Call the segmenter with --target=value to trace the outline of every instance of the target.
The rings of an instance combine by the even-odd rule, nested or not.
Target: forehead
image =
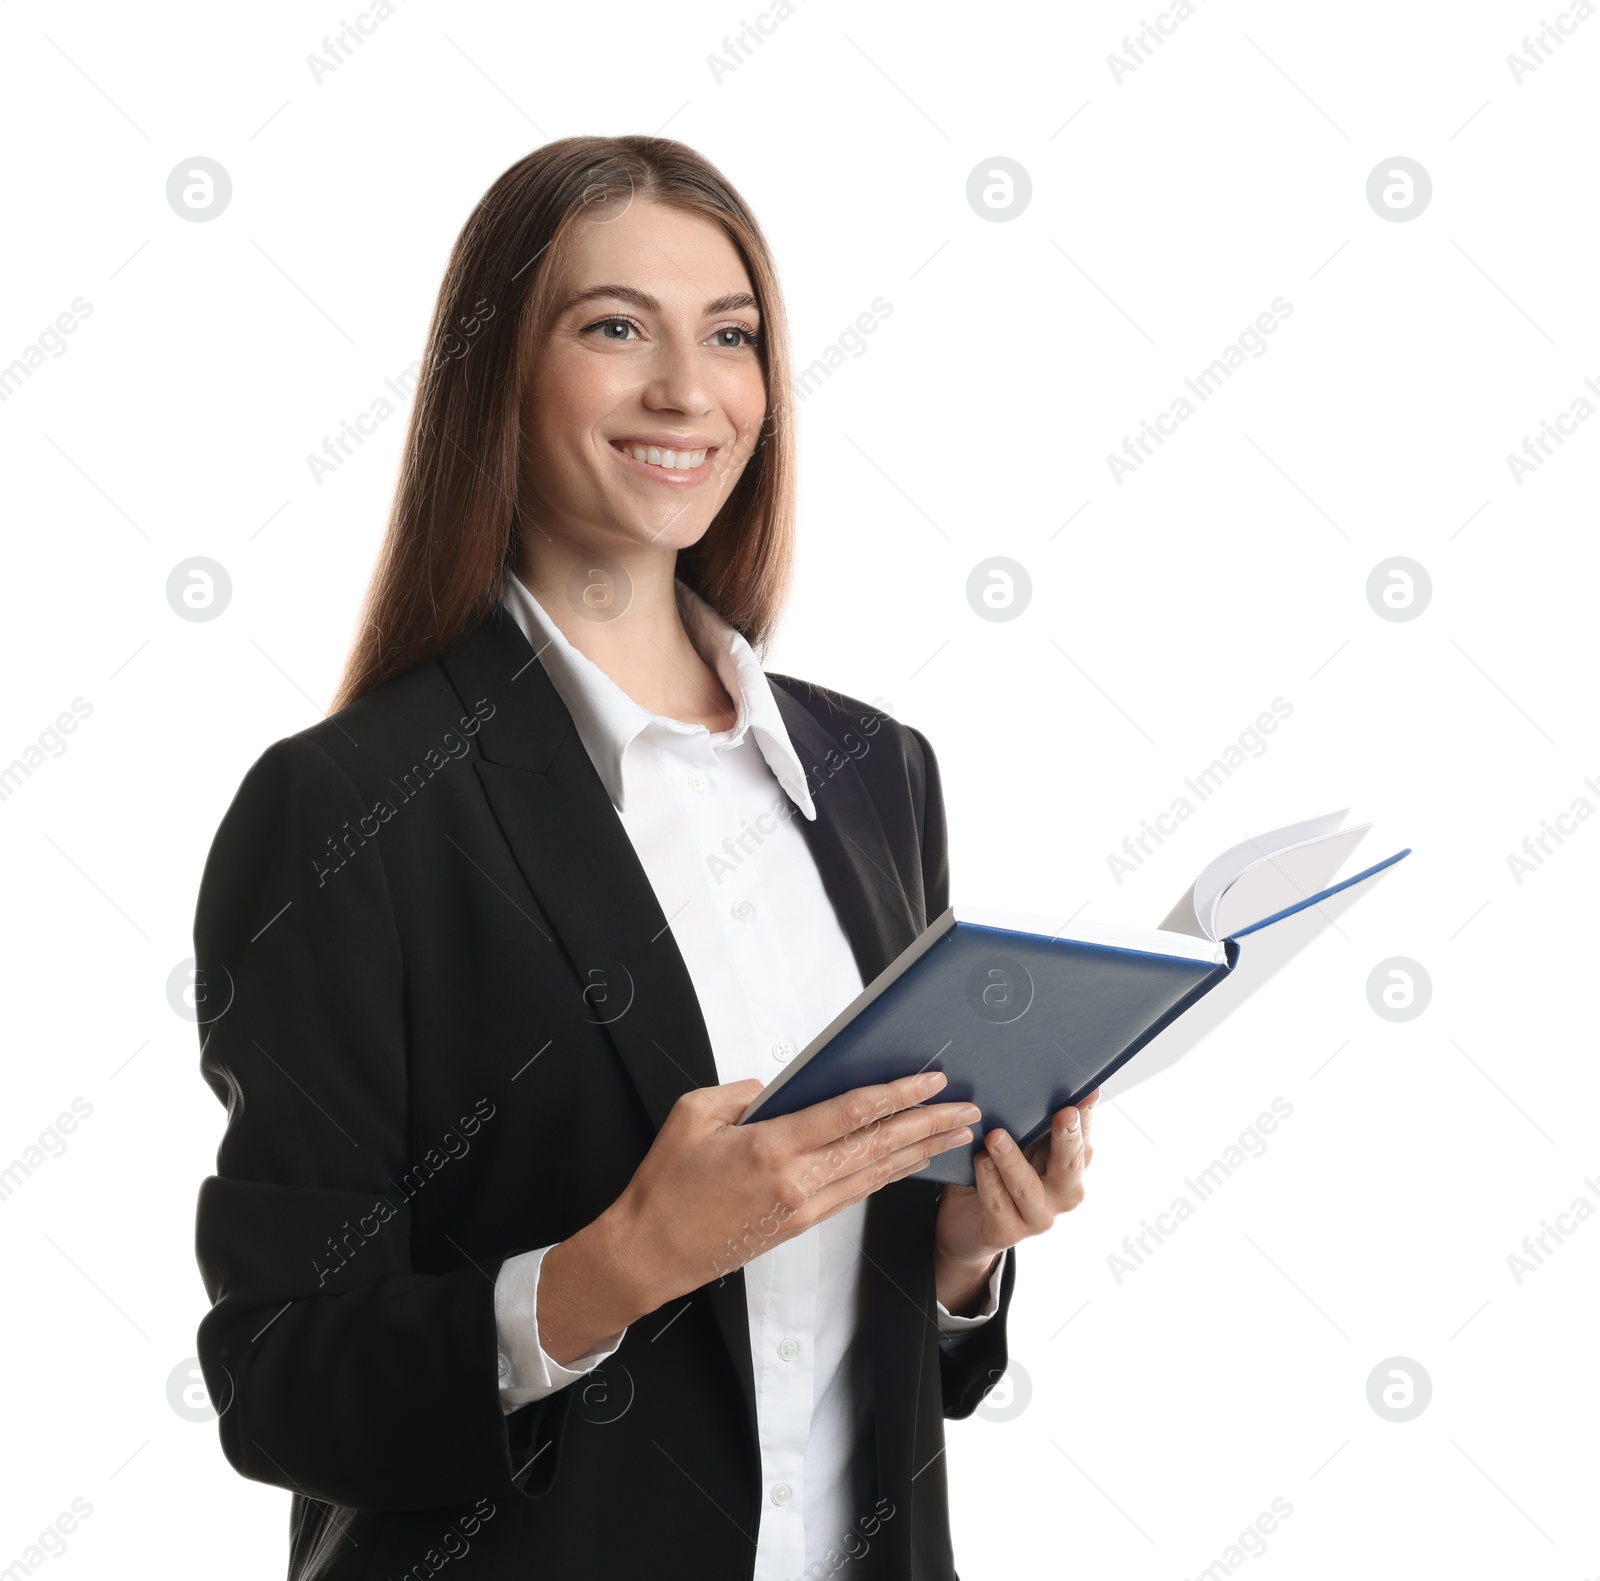
[[[693,305],[738,290],[753,291],[740,254],[720,225],[699,215],[638,198],[616,200],[584,212],[568,234],[558,269],[558,302],[564,302],[569,294],[602,284],[624,284],[643,289],[665,301],[678,300]]]

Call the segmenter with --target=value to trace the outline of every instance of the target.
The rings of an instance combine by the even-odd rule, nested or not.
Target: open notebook
[[[1105,924],[1062,924],[1020,914],[951,906],[877,976],[750,1104],[739,1123],[785,1115],[846,1091],[930,1069],[942,1070],[949,1083],[933,1102],[971,1100],[984,1111],[979,1132],[1000,1124],[1025,1147],[1046,1132],[1051,1114],[1095,1089],[1233,972],[1245,937],[1315,907],[1384,871],[1409,854],[1409,847],[1339,879],[1371,824],[1345,826],[1343,811],[1262,834],[1227,851],[1208,865],[1157,929]],[[938,1156],[918,1179],[970,1185],[981,1140]]]

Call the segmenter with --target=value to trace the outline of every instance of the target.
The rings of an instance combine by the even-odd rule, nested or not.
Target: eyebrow
[[[604,284],[588,288],[574,295],[561,311],[565,312],[582,303],[598,299],[617,299],[630,303],[643,311],[659,313],[662,304],[647,292],[626,285]],[[722,296],[708,303],[704,312],[710,316],[745,308],[759,308],[756,300],[750,293],[740,292]]]

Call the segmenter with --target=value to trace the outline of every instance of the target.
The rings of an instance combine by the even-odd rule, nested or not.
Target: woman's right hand
[[[927,1104],[947,1080],[937,1071],[851,1091],[783,1117],[740,1126],[735,1122],[764,1085],[756,1079],[692,1090],[680,1096],[623,1194],[598,1220],[545,1254],[537,1307],[541,1346],[559,1363],[589,1352],[639,1318],[821,1222],[886,1185],[919,1171],[939,1152],[970,1142],[980,1111],[969,1103]]]

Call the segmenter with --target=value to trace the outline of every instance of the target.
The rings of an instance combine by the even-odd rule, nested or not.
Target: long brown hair
[[[642,199],[693,213],[720,225],[742,258],[761,314],[759,347],[769,403],[759,442],[738,483],[700,541],[679,553],[676,573],[758,649],[768,641],[788,589],[793,554],[794,456],[787,329],[774,264],[757,222],[736,190],[707,160],[683,144],[658,137],[564,138],[534,151],[498,177],[471,213],[453,249],[430,329],[387,532],[366,596],[357,635],[330,711],[340,710],[399,672],[449,649],[493,613],[507,569],[517,564],[529,526],[519,508],[521,345],[533,343],[523,326],[543,327],[565,239],[580,219]]]

